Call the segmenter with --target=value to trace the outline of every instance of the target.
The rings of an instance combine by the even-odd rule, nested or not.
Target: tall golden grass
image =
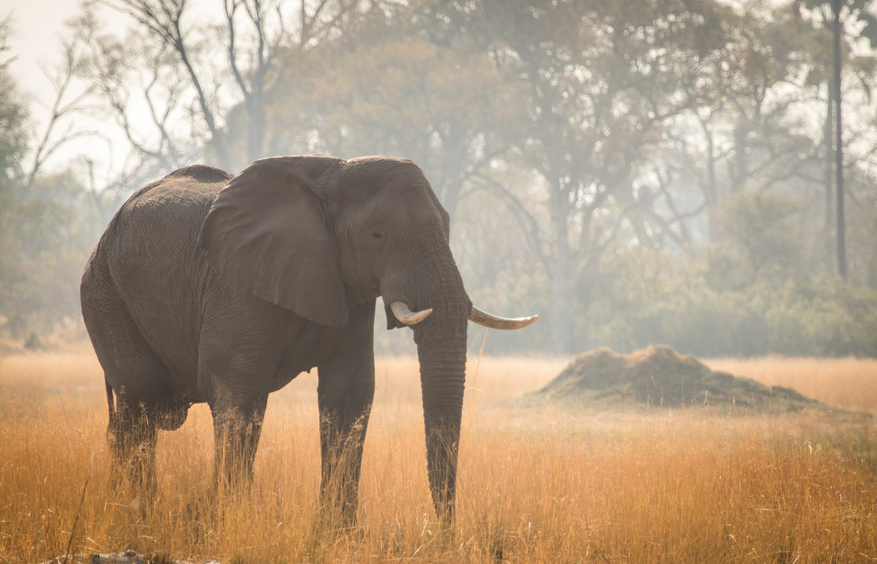
[[[461,449],[457,523],[452,533],[438,529],[428,492],[417,364],[411,358],[383,358],[378,360],[376,397],[364,455],[358,529],[340,532],[322,527],[318,519],[319,455],[315,374],[305,374],[270,399],[251,491],[219,499],[211,495],[212,449],[211,417],[205,406],[194,406],[182,430],[159,435],[158,491],[154,500],[139,500],[134,492],[112,490],[104,435],[107,416],[100,370],[91,352],[6,357],[0,365],[0,562],[35,563],[70,552],[84,553],[130,550],[198,561],[211,556],[227,562],[621,562],[855,562],[877,558],[877,425],[870,417],[831,414],[743,417],[709,416],[695,410],[578,414],[555,410],[521,411],[507,402],[547,383],[566,363],[560,359],[483,358],[476,376],[471,361]],[[795,366],[785,373],[802,375],[813,362],[832,383],[814,386],[840,403],[839,387],[860,402],[860,365],[840,361],[767,359],[764,369],[752,360],[741,373],[760,379],[781,378],[785,361]],[[877,411],[877,398],[870,403],[858,407]],[[732,361],[713,361],[711,365],[727,367]]]
[[[767,357],[754,359],[738,359],[728,358],[707,360],[706,363],[710,368],[752,378],[768,385],[779,385],[793,388],[805,395],[842,408],[859,411],[877,411],[877,359],[840,358],[836,359],[822,358],[799,358]]]

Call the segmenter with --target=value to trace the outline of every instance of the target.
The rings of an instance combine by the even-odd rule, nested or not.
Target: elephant
[[[419,359],[429,484],[437,516],[453,521],[457,464],[467,351],[467,319],[491,328],[518,329],[533,323],[538,316],[509,319],[492,316],[472,306],[449,246],[449,218],[420,168],[410,160],[386,157],[337,158],[319,155],[268,157],[253,162],[236,176],[204,164],[184,167],[136,191],[116,212],[87,262],[80,287],[83,319],[104,374],[109,411],[108,440],[114,461],[138,486],[154,488],[156,431],[179,429],[193,403],[208,403],[214,426],[214,484],[250,484],[268,395],[284,387],[301,373],[317,368],[321,450],[321,505],[338,507],[346,520],[355,520],[361,459],[375,385],[373,338],[376,298],[384,299],[388,329],[412,327]]]

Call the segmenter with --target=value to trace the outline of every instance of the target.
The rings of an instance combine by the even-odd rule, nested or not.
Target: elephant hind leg
[[[128,475],[132,487],[143,492],[151,499],[156,487],[155,466],[155,451],[157,436],[156,416],[151,406],[143,403],[132,403],[121,397],[117,403],[117,410],[108,428],[107,438],[113,457],[113,469],[114,483],[119,486],[124,475]]]
[[[171,396],[166,388],[167,369],[143,338],[119,295],[106,267],[100,260],[92,260],[86,270],[81,289],[83,317],[96,354],[105,374],[111,413],[107,433],[108,440],[113,457],[113,472],[118,484],[126,470],[133,484],[155,489],[154,462],[159,399]],[[114,403],[112,396],[114,391],[116,397]]]

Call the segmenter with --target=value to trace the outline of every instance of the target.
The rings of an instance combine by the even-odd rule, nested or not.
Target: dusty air
[[[840,562],[877,560],[877,201],[875,197],[877,13],[869,1],[763,2],[436,0],[105,0],[81,3],[0,0],[0,412],[0,559],[13,564],[224,564],[302,562]]]

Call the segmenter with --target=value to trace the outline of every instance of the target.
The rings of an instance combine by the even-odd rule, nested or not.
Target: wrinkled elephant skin
[[[420,169],[410,161],[380,156],[346,160],[314,155],[260,159],[235,176],[208,166],[185,167],[136,192],[118,211],[88,261],[81,284],[82,311],[88,331],[105,374],[110,414],[108,437],[117,467],[126,468],[134,484],[153,489],[157,429],[178,429],[192,403],[207,402],[214,419],[216,485],[235,485],[250,480],[268,395],[303,372],[317,367],[322,463],[321,493],[324,506],[339,510],[347,521],[355,516],[362,449],[374,392],[373,332],[376,297],[382,297],[387,307],[388,329],[412,324],[420,362],[430,486],[439,517],[452,517],[465,369],[467,319],[473,310],[449,247],[449,219]]]

